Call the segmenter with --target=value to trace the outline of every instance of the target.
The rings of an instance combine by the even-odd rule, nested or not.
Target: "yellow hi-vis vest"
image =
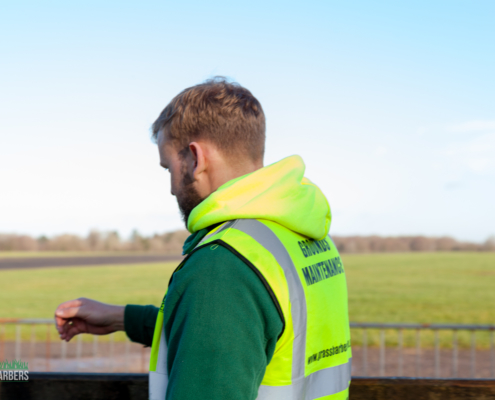
[[[348,398],[348,390],[351,378],[351,353],[347,301],[347,289],[343,265],[337,250],[329,237],[319,241],[311,240],[269,220],[240,219],[227,222],[217,227],[200,241],[194,250],[206,246],[225,246],[246,262],[260,278],[273,298],[284,322],[284,329],[277,342],[272,359],[267,366],[257,397],[261,400],[308,400],[319,399],[344,400]],[[164,298],[156,323],[151,352],[149,382],[150,400],[164,400],[168,382],[166,362],[167,358],[167,347],[163,323]]]

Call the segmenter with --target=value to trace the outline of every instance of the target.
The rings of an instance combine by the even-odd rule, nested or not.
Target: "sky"
[[[179,91],[217,75],[226,76],[251,90],[263,106],[267,120],[266,165],[293,154],[300,154],[306,163],[306,175],[325,192],[332,208],[331,235],[409,235],[448,236],[481,243],[495,233],[495,3],[491,0],[379,1],[205,1],[90,1],[80,2],[54,1],[0,2],[0,232],[51,236],[68,232],[85,235],[92,229],[117,231],[125,237],[135,228],[144,235],[184,228],[174,197],[170,195],[169,174],[159,167],[157,147],[150,140],[150,126],[165,106]]]

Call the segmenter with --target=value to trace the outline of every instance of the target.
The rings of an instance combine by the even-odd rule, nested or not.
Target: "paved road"
[[[181,256],[167,255],[125,255],[121,256],[92,256],[70,257],[54,257],[32,258],[10,258],[0,259],[0,270],[11,269],[27,269],[32,268],[55,267],[78,266],[103,265],[116,264],[124,264],[147,263],[162,262],[179,261],[183,258]]]

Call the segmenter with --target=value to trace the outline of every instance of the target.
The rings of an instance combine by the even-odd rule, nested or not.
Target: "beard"
[[[180,212],[184,223],[187,230],[188,223],[188,219],[193,209],[204,200],[199,194],[194,186],[194,180],[185,167],[182,169],[183,175],[181,183],[182,190],[176,196],[177,201]]]

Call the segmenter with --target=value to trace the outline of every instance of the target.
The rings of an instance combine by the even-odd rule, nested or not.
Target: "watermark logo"
[[[19,360],[14,360],[10,362],[8,361],[0,362],[0,381],[10,381],[14,382],[23,381],[28,381],[29,379],[28,362],[23,362]]]

